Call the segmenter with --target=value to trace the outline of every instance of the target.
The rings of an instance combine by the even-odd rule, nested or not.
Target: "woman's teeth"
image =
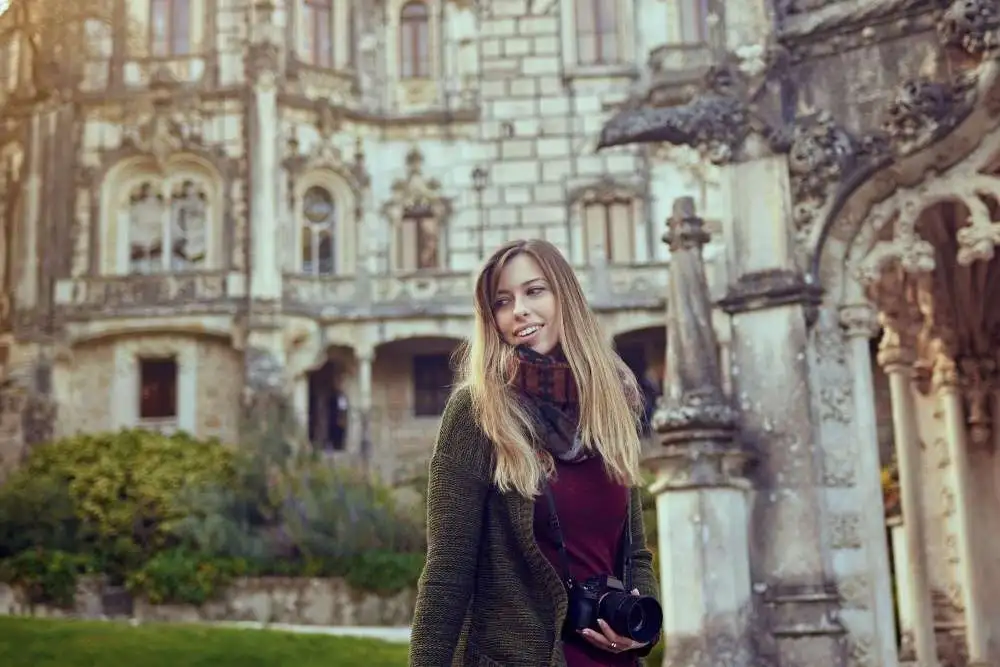
[[[540,327],[538,326],[532,326],[518,331],[516,335],[519,337],[526,337],[531,335],[538,331]]]

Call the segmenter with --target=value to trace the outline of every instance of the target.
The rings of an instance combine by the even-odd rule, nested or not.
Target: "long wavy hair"
[[[544,448],[535,446],[538,437],[531,418],[517,400],[512,382],[517,369],[517,352],[501,337],[493,310],[500,274],[512,258],[524,254],[537,261],[555,297],[559,314],[559,340],[578,386],[580,401],[579,436],[585,449],[601,457],[610,476],[621,484],[632,485],[641,483],[639,465],[641,446],[637,426],[643,403],[635,377],[616,353],[610,341],[603,335],[598,320],[588,306],[578,279],[560,251],[546,240],[514,240],[499,248],[485,263],[476,281],[474,298],[475,322],[473,334],[460,351],[460,379],[457,387],[470,389],[475,419],[496,450],[495,483],[501,491],[515,490],[524,496],[535,497],[540,491],[540,481],[554,471],[553,459]]]

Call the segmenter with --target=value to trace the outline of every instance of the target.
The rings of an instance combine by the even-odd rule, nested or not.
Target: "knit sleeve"
[[[638,589],[641,595],[660,598],[659,586],[653,566],[653,555],[647,544],[644,523],[641,490],[636,486],[631,489],[631,518],[633,551],[632,560],[633,586]],[[640,656],[647,656],[659,641],[659,633],[656,638],[648,644],[634,652]]]
[[[474,422],[471,399],[467,391],[458,391],[451,399],[443,415],[436,445],[430,461],[427,497],[427,553],[426,564],[420,578],[411,633],[409,666],[414,667],[444,667],[451,664],[474,588],[485,502],[491,484],[488,442]]]

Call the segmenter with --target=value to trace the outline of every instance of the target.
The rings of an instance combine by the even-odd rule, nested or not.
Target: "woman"
[[[568,599],[557,542],[551,523],[546,484],[556,508],[572,578],[578,582],[603,573],[621,578],[620,551],[631,541],[633,595],[657,596],[657,585],[645,541],[638,485],[640,444],[637,428],[642,404],[634,378],[606,341],[570,266],[555,246],[542,240],[512,242],[497,250],[482,269],[475,287],[475,329],[466,351],[464,377],[445,408],[428,475],[428,557],[419,584],[410,648],[410,667],[480,666],[529,667],[551,666],[596,667],[635,665],[659,639],[640,645],[606,627],[581,631],[564,628]]]

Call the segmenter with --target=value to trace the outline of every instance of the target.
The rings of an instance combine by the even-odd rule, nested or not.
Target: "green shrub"
[[[0,581],[23,589],[32,603],[51,603],[65,607],[73,606],[79,576],[91,570],[90,563],[85,556],[58,551],[47,551],[43,549],[31,549],[0,562]]]
[[[369,591],[381,594],[392,594],[408,588],[414,588],[424,566],[426,554],[410,553],[370,553],[352,560],[342,575],[348,584],[357,590]]]
[[[0,559],[8,558],[25,550],[35,548],[58,551],[76,551],[80,545],[80,521],[75,512],[73,500],[70,494],[68,481],[57,475],[38,475],[16,474],[0,487]]]
[[[110,562],[117,560],[124,565],[133,564],[170,544],[172,529],[185,514],[179,500],[181,490],[189,486],[224,482],[231,474],[231,451],[215,440],[201,441],[182,433],[169,436],[141,430],[126,430],[121,432],[74,436],[36,448],[17,475],[43,479],[65,480],[84,539]]]
[[[322,463],[313,463],[289,471],[277,486],[281,520],[291,544],[305,559],[328,560],[351,559],[371,552],[419,552],[425,549],[424,535],[415,512],[398,506],[390,489],[354,470],[329,466]]]
[[[213,559],[181,549],[175,549],[157,554],[147,561],[142,567],[128,575],[126,585],[130,593],[144,595],[152,604],[185,604],[200,605],[214,598],[237,576],[245,573],[246,567],[241,562]]]

